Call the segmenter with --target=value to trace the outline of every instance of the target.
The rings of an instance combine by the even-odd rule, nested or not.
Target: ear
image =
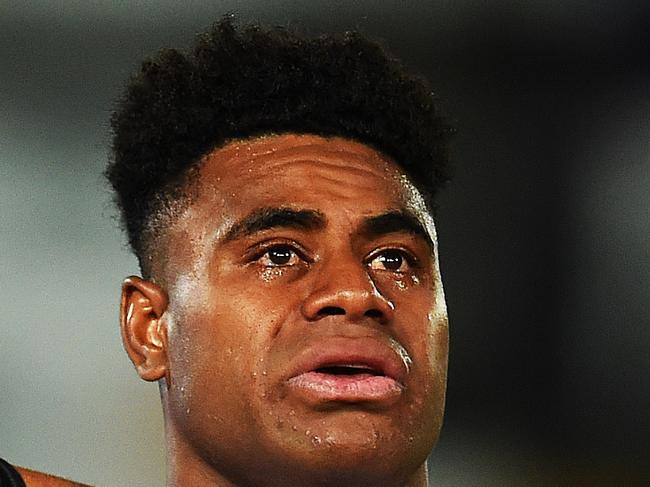
[[[121,333],[125,349],[141,378],[148,381],[156,381],[166,376],[167,370],[167,327],[163,317],[168,305],[168,295],[161,287],[154,283],[132,275],[123,281],[120,314]]]

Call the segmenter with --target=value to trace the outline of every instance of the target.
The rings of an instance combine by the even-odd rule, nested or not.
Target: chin
[[[398,485],[406,478],[415,474],[423,465],[437,437],[437,431],[432,431],[427,435],[412,433],[404,430],[405,424],[398,420],[388,417],[361,411],[337,411],[310,422],[311,428],[306,424],[289,434],[275,438],[277,446],[276,452],[283,451],[293,457],[294,471],[302,470],[306,478],[319,479],[319,484],[307,482],[307,485],[339,486],[344,485],[355,486],[374,485]],[[386,481],[394,478],[394,482]]]
[[[308,468],[308,475],[313,479],[320,479],[323,486],[373,486],[405,485],[407,479],[414,476],[419,472],[424,472],[428,450],[419,452],[414,449],[404,448],[394,448],[398,445],[379,444],[375,443],[371,446],[362,442],[340,442],[318,450],[312,450],[307,460],[303,465]],[[306,485],[315,485],[313,480]]]

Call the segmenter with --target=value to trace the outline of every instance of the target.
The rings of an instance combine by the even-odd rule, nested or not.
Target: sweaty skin
[[[206,155],[191,186],[191,201],[178,209],[156,245],[152,281],[129,277],[123,285],[122,328],[125,347],[144,380],[160,380],[166,429],[169,486],[426,486],[426,457],[437,440],[443,417],[448,349],[447,314],[438,263],[435,229],[421,197],[397,164],[374,149],[349,139],[287,134],[233,142]],[[353,378],[324,375],[318,365],[359,366],[369,368]]]

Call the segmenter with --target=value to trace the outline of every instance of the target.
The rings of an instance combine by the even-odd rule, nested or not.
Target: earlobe
[[[125,279],[122,285],[122,292],[120,314],[121,333],[125,349],[141,378],[148,381],[155,381],[165,377],[167,370],[167,328],[163,318],[168,305],[168,295],[161,287],[154,283],[135,276],[131,276]]]

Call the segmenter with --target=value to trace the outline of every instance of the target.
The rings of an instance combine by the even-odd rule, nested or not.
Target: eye
[[[377,253],[369,260],[368,264],[371,269],[401,273],[406,272],[411,268],[410,260],[406,253],[397,249],[386,249]]]
[[[266,249],[264,253],[259,256],[258,262],[265,267],[277,267],[292,266],[300,263],[302,259],[294,249],[287,245],[277,245]]]

